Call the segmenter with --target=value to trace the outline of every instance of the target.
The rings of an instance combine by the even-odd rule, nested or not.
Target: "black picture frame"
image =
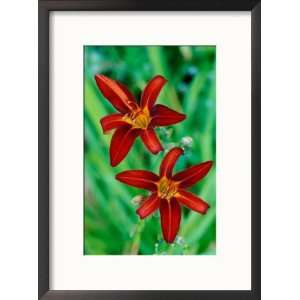
[[[201,1],[187,0],[183,1],[175,0],[153,1],[143,0],[138,1],[132,0],[39,0],[39,73],[38,88],[39,106],[38,110],[39,116],[38,120],[39,130],[38,136],[39,164],[38,170],[39,174],[39,190],[38,194],[39,200],[38,242],[39,258],[38,273],[39,279],[38,298],[45,300],[60,300],[64,299],[85,300],[136,300],[141,299],[145,300],[180,299],[190,300],[194,299],[209,300],[256,300],[261,299],[261,189],[261,80],[260,72],[261,66],[261,8],[260,1],[254,0],[229,0],[225,1],[217,0],[205,0]],[[49,160],[49,128],[49,12],[54,11],[99,11],[105,11],[251,11],[251,73],[252,77],[251,88],[252,97],[251,110],[251,183],[252,211],[251,220],[252,231],[251,235],[252,289],[248,291],[228,290],[209,291],[211,290],[187,291],[89,291],[84,290],[78,291],[61,291],[49,289],[49,173],[50,169]]]

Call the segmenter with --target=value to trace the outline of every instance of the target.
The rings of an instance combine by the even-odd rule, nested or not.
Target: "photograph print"
[[[212,45],[184,46],[105,46],[85,45],[84,50],[84,235],[84,255],[216,255],[217,244],[216,225],[217,220],[216,177],[217,170],[216,149],[216,47]]]

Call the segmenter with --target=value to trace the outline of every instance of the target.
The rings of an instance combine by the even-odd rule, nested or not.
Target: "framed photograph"
[[[39,0],[39,299],[51,300],[70,299],[130,300],[149,299],[260,300],[260,10],[260,1],[168,1],[62,0]]]

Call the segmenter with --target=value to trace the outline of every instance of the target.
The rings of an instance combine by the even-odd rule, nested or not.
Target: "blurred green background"
[[[216,253],[216,107],[216,79],[215,68],[216,52],[214,46],[108,46],[84,46],[84,122],[85,138],[84,143],[85,165],[84,212],[84,255],[119,254],[162,255],[199,254],[212,255]],[[157,128],[157,132],[166,151],[156,155],[149,154],[139,137],[124,161],[113,169],[109,162],[109,149],[111,134],[103,135],[99,122],[100,118],[116,111],[102,95],[95,84],[94,77],[96,73],[101,73],[125,84],[138,99],[148,80],[159,74],[169,80],[156,101],[185,114],[188,118],[181,123],[168,127]],[[159,212],[141,222],[135,212],[137,208],[137,195],[147,195],[146,191],[127,186],[115,180],[115,175],[123,170],[138,169],[151,170],[157,174],[162,158],[168,150],[176,145],[185,148],[185,155],[180,158],[175,168],[175,172],[207,160],[214,160],[214,167],[206,177],[189,190],[209,203],[211,207],[204,216],[184,208],[180,230],[174,243],[169,245],[163,241],[160,226]]]

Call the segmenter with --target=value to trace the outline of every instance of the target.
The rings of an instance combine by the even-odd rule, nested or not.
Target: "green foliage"
[[[85,164],[84,226],[84,251],[85,255],[116,254],[172,255],[201,254],[215,254],[216,242],[216,100],[215,47],[205,46],[135,47],[127,46],[112,47],[86,46],[84,50],[84,118],[85,138],[84,142]],[[214,167],[206,177],[190,190],[208,202],[211,207],[204,216],[184,208],[180,230],[174,244],[168,245],[162,239],[158,212],[143,221],[139,220],[135,212],[137,205],[133,199],[139,195],[146,196],[147,192],[129,187],[115,180],[115,174],[130,169],[143,169],[157,172],[164,153],[153,155],[149,153],[138,138],[125,160],[115,168],[111,167],[109,161],[109,147],[111,135],[103,135],[99,122],[100,118],[116,111],[101,94],[94,81],[94,74],[102,73],[127,85],[138,100],[146,82],[159,73],[168,79],[168,83],[164,88],[157,101],[187,115],[187,119],[181,123],[168,127],[158,128],[157,131],[166,151],[175,146],[185,147],[185,155],[181,157],[176,166],[175,172],[206,160],[214,160]]]

